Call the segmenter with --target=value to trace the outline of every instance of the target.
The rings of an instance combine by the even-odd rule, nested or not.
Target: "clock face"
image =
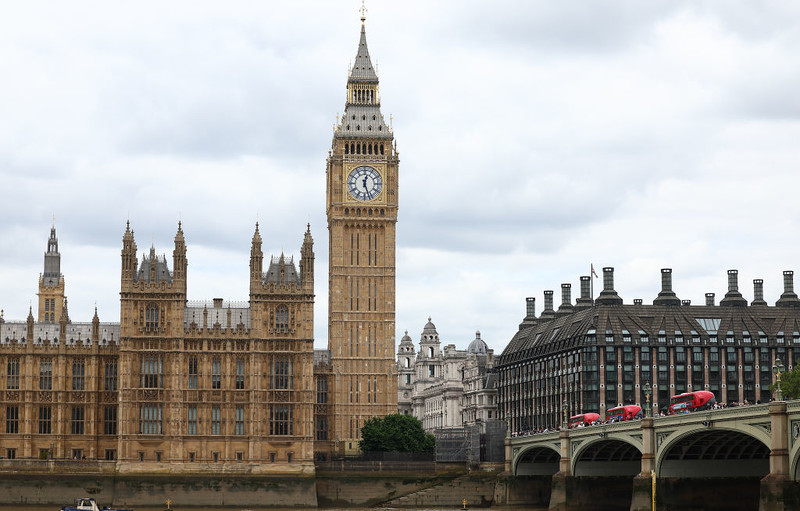
[[[347,180],[347,186],[352,197],[361,201],[369,201],[374,199],[380,194],[382,187],[382,179],[380,173],[375,169],[369,166],[360,166],[353,169],[350,173]]]

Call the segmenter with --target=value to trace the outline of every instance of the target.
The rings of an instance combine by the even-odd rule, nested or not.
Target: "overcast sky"
[[[383,114],[392,117],[400,158],[400,209],[397,227],[397,343],[406,329],[416,343],[430,315],[443,342],[465,348],[477,331],[499,354],[525,315],[525,296],[536,296],[537,313],[543,309],[543,290],[554,289],[556,305],[561,302],[561,283],[572,283],[573,301],[590,266],[615,266],[615,287],[627,304],[640,297],[650,304],[660,289],[660,268],[673,268],[673,287],[679,298],[702,304],[707,291],[725,295],[728,269],[739,269],[740,292],[752,301],[752,279],[764,278],[765,299],[772,305],[782,291],[782,270],[800,271],[800,206],[800,3],[793,1],[477,1],[369,0],[366,27],[370,54],[379,71]],[[36,300],[37,283],[54,214],[72,321],[90,321],[96,302],[101,321],[118,321],[121,238],[129,218],[141,253],[153,245],[170,259],[179,218],[189,247],[188,299],[248,299],[249,248],[256,220],[260,222],[265,255],[298,254],[307,222],[311,224],[316,256],[316,347],[327,345],[327,227],[325,215],[325,162],[337,113],[343,112],[348,68],[356,54],[360,25],[358,0],[73,2],[3,2],[0,7],[0,300],[6,320],[23,320]]]

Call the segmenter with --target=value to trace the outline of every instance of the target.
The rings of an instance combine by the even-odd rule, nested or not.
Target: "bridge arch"
[[[536,445],[523,450],[515,457],[513,471],[514,476],[523,475],[552,475],[559,471],[560,455],[560,450],[552,446],[544,445]]]
[[[793,481],[800,481],[800,422],[793,424],[790,418],[790,446],[789,460],[790,464],[790,475]]]
[[[571,460],[571,473],[575,476],[634,476],[640,473],[641,469],[642,447],[641,441],[629,436],[621,434],[612,434],[608,435],[604,433],[602,437],[587,439],[578,446],[573,453]]]
[[[771,438],[765,429],[741,423],[735,423],[730,426],[714,424],[712,428],[701,424],[692,424],[681,427],[661,439],[657,438],[656,459],[656,472],[659,477],[765,477],[769,472],[769,461]],[[734,465],[729,460],[738,460]]]

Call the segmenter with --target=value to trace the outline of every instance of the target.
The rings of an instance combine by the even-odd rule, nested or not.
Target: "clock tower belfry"
[[[362,24],[357,54],[347,82],[347,96],[344,114],[335,130],[326,170],[327,213],[329,234],[329,316],[328,349],[330,353],[333,398],[329,439],[341,455],[357,451],[361,427],[368,418],[397,413],[397,383],[395,361],[395,227],[398,209],[398,157],[391,128],[386,123],[380,110],[379,81],[370,59],[362,14]]]

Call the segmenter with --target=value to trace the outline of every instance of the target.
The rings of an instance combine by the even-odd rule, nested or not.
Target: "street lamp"
[[[567,418],[568,410],[568,405],[566,401],[564,401],[562,405],[563,419],[562,425],[562,429],[567,429],[568,423],[568,416]]]
[[[775,397],[776,401],[782,401],[783,399],[782,391],[781,386],[781,375],[784,371],[784,365],[780,359],[776,359],[774,364],[772,368],[773,373],[776,377],[775,388]]]
[[[652,415],[652,407],[650,406],[651,390],[650,383],[646,381],[644,390],[646,401],[646,417],[651,417]]]

